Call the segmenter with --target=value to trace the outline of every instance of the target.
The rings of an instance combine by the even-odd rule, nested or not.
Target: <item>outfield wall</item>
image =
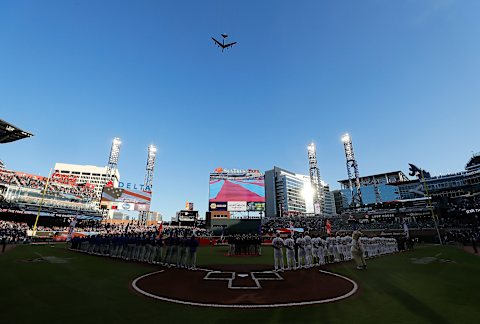
[[[223,231],[223,235],[244,234],[258,234],[261,226],[261,219],[212,219],[210,225],[210,230],[212,230],[215,235],[221,235]]]

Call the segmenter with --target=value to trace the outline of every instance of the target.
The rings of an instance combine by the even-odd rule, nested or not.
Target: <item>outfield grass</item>
[[[54,323],[58,322],[79,323],[194,323],[317,323],[478,323],[480,318],[480,258],[453,247],[426,246],[413,251],[366,261],[369,267],[368,271],[356,271],[351,264],[337,264],[329,269],[347,276],[359,283],[360,293],[346,300],[335,303],[301,307],[260,310],[239,310],[190,307],[148,299],[133,292],[130,287],[131,280],[140,275],[152,271],[155,267],[142,264],[130,263],[67,251],[64,245],[28,246],[19,246],[0,257],[0,323]],[[244,257],[228,258],[224,256],[226,249],[205,247],[199,250],[199,264],[271,264],[273,259],[271,248],[264,248],[262,257]],[[27,262],[21,261],[41,256],[56,256],[67,263]],[[413,264],[411,258],[421,259],[435,256],[436,260],[428,264]],[[446,259],[454,262],[442,262],[438,259]]]

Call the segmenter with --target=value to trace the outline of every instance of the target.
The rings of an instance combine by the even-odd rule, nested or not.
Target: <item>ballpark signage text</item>
[[[146,186],[142,184],[130,183],[119,182],[118,184],[118,188],[124,188],[128,189],[145,191],[150,192],[151,190],[150,186]]]
[[[247,202],[245,201],[230,201],[228,202],[227,203],[228,208],[227,206],[228,211],[246,211],[247,209]]]

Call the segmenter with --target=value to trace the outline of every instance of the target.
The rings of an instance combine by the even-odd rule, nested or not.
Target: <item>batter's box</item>
[[[228,272],[214,271],[210,271],[204,278],[204,280],[228,281],[228,289],[263,289],[260,282],[263,280],[284,280],[279,274],[271,271],[258,272],[242,273]]]
[[[227,272],[214,271],[207,273],[207,274],[204,278],[204,280],[230,280],[234,279],[235,275],[235,273],[233,272]]]
[[[277,272],[268,271],[264,271],[266,272],[252,272],[252,277],[253,277],[258,280],[283,280],[283,276],[282,278]]]

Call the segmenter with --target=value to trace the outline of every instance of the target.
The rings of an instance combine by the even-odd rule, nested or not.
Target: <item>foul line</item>
[[[138,281],[149,276],[164,272],[164,270],[160,270],[140,276],[131,283],[134,290],[143,295],[152,298],[163,301],[192,306],[226,308],[242,308],[246,309],[261,308],[270,308],[283,307],[302,306],[320,304],[338,301],[349,297],[356,293],[358,286],[356,282],[349,278],[335,273],[323,270],[318,270],[319,272],[338,277],[346,280],[353,284],[353,289],[349,292],[341,296],[327,299],[313,301],[297,302],[286,303],[268,304],[221,304],[203,303],[186,301],[164,297],[152,294],[143,290],[136,285]]]

